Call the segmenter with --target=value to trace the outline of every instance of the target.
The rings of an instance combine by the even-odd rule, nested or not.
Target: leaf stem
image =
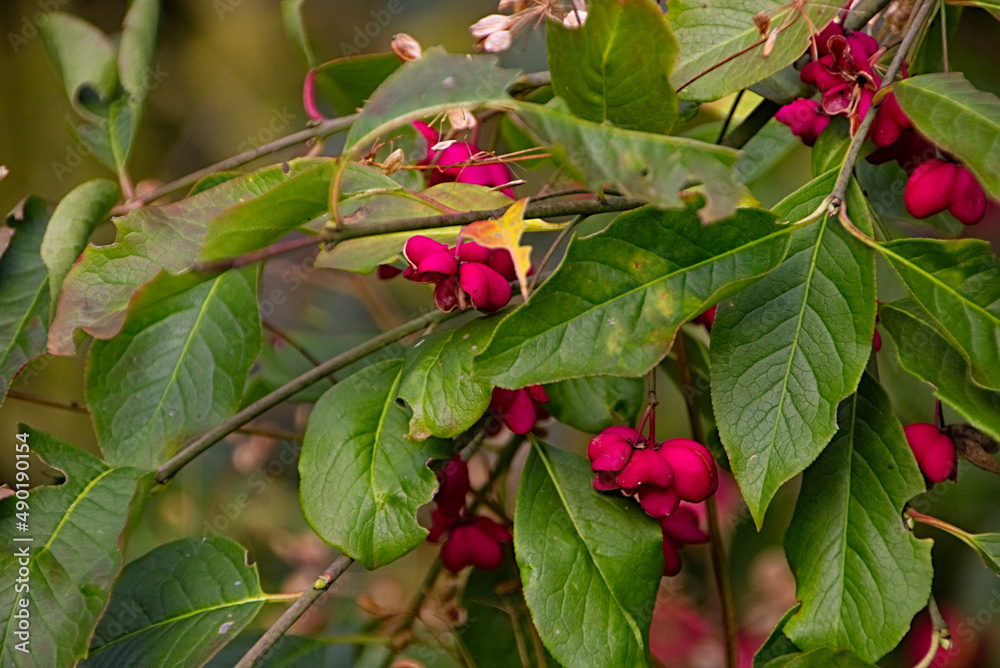
[[[436,324],[453,317],[456,313],[445,313],[435,310],[388,331],[327,361],[292,380],[260,399],[181,449],[176,455],[156,469],[156,482],[163,483],[169,480],[184,466],[210,447],[254,418],[332,373],[404,337],[417,332],[432,324]]]
[[[557,236],[546,252],[536,269],[529,286],[529,292],[533,292],[538,282],[542,272],[548,262],[554,254],[557,248],[576,225],[585,220],[587,216],[577,214]]]
[[[865,116],[850,145],[831,195],[831,215],[843,207],[847,188],[855,166],[868,133],[879,108],[873,103],[869,107]],[[908,50],[920,31],[932,8],[936,5],[938,0],[923,0],[883,78],[882,82],[873,99],[879,99],[879,92],[890,88],[905,59]]]
[[[961,540],[976,549],[975,542],[971,540],[971,535],[963,530],[947,522],[919,512],[909,507],[905,512],[907,516],[920,523],[937,528],[950,534]]]
[[[736,668],[738,663],[737,642],[737,625],[726,556],[722,538],[715,495],[706,500],[706,505],[711,543],[711,558],[713,571],[719,595],[724,627],[727,663],[727,668]],[[705,444],[705,438],[695,398],[693,381],[682,331],[678,330],[673,344],[681,387],[691,427],[693,441]]]
[[[730,134],[719,141],[719,145],[737,149],[741,148],[760,131],[782,106],[770,100],[764,99],[754,109]]]
[[[313,586],[306,590],[280,617],[236,664],[236,668],[253,668],[258,662],[294,623],[343,573],[354,562],[351,558],[344,555],[333,562],[317,579]]]

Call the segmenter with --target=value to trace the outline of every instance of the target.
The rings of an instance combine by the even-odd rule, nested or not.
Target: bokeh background
[[[306,126],[300,95],[306,63],[284,35],[277,0],[164,0],[153,83],[131,165],[134,180],[167,181]],[[302,517],[297,498],[297,435],[304,429],[309,403],[285,405],[253,423],[255,433],[237,434],[198,459],[150,501],[128,547],[131,559],[166,541],[198,533],[224,533],[247,546],[260,568],[265,591],[300,591],[337,555],[313,536]],[[126,0],[1,0],[0,5],[0,163],[11,171],[0,184],[0,210],[9,211],[29,192],[56,201],[84,181],[109,174],[76,146],[64,126],[73,113],[33,25],[47,8],[71,12],[114,34],[120,27]],[[423,287],[310,270],[307,255],[279,257],[269,265],[262,294],[286,290],[266,319],[323,360],[430,307]],[[359,2],[312,0],[305,4],[308,27],[324,58],[339,58],[348,49],[369,53],[387,52],[393,33],[409,32],[426,46],[441,44],[453,52],[469,52],[475,47],[467,26],[497,9],[490,0],[398,0],[403,11],[387,14],[384,0]],[[777,497],[759,534],[729,484],[720,498],[731,547],[731,569],[742,625],[750,639],[761,639],[794,600],[794,583],[779,549],[798,488],[790,483]],[[42,358],[20,376],[0,408],[0,483],[11,480],[13,434],[21,421],[98,453],[83,393],[84,349],[76,358]],[[945,666],[1000,666],[1000,580],[984,568],[972,552],[948,536],[937,534],[935,587],[958,644]],[[716,666],[722,659],[706,548],[686,548],[684,574],[665,582],[653,630],[654,654],[666,666]],[[372,574],[355,565],[296,629],[300,632],[339,636],[370,633],[377,621],[401,610],[432,561],[437,548],[425,545],[404,560]],[[1000,481],[963,463],[959,485],[944,484],[916,502],[917,507],[974,532],[1000,531]],[[1000,24],[980,10],[966,9],[951,44],[951,64],[982,89],[1000,94],[1000,76],[995,57]],[[809,152],[792,141],[781,141],[759,157],[772,164],[752,182],[753,193],[768,206],[809,179]],[[878,360],[903,422],[931,421],[931,391],[899,370],[889,336]],[[272,383],[308,368],[309,363],[272,333],[257,373],[261,383]],[[543,28],[519,37],[500,63],[530,72],[546,69]],[[658,424],[663,436],[689,435],[680,395],[663,374]],[[704,106],[687,130],[694,134],[716,132],[732,100]],[[985,222],[960,233],[1000,241],[1000,217],[994,202]],[[449,600],[446,592],[430,601],[427,624],[446,631]],[[587,436],[550,424],[548,439],[572,449],[584,449]],[[419,647],[413,655],[428,665],[453,665],[446,654]],[[886,666],[913,665],[912,643],[884,662]],[[353,660],[358,665],[380,665],[383,650],[375,646]],[[267,606],[256,624],[262,629],[281,612],[281,606]],[[362,27],[386,15],[392,18],[371,38]],[[349,660],[346,648],[330,647],[330,666]],[[278,279],[290,272],[301,276],[301,287],[291,290]],[[110,243],[115,233],[110,223],[95,233],[95,241]],[[935,229],[899,223],[908,234],[934,235]],[[599,230],[609,218],[588,220],[584,232]],[[901,289],[886,281],[883,299],[901,295]],[[544,172],[519,173],[534,184],[543,181]],[[749,94],[738,109],[737,118],[754,107]],[[327,141],[325,154],[337,154],[338,138]],[[217,657],[218,665],[231,665],[234,651]],[[272,157],[272,161],[302,153],[298,147]],[[485,462],[474,462],[473,473],[483,479]],[[551,239],[540,236],[535,248],[546,248]],[[880,280],[892,273],[881,266]]]

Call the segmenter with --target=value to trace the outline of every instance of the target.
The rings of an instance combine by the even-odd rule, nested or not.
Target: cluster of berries
[[[919,467],[929,486],[949,479],[953,481],[957,480],[957,452],[955,444],[949,436],[941,431],[937,426],[929,423],[914,423],[903,428],[909,446],[913,452]]]
[[[703,542],[708,538],[698,527],[697,519],[690,508],[680,508],[681,502],[700,503],[716,492],[719,483],[716,465],[709,451],[697,442],[681,438],[671,439],[651,447],[639,430],[623,426],[608,427],[589,442],[588,453],[592,470],[596,473],[593,485],[597,491],[621,490],[626,496],[635,496],[646,513],[660,522],[664,537],[665,575],[676,575],[680,568],[678,548],[687,543]]]
[[[812,146],[835,114],[849,118],[852,136],[856,132],[882,82],[872,68],[882,51],[874,38],[866,34],[849,30],[836,23],[832,23],[813,38],[816,57],[803,68],[800,77],[803,82],[817,87],[821,93],[821,100],[798,99],[780,109],[774,118],[787,125],[807,146]],[[948,210],[955,218],[968,225],[978,223],[985,214],[986,198],[981,186],[969,170],[953,161],[937,157],[937,149],[916,131],[911,121],[901,109],[893,93],[889,93],[880,105],[868,136],[877,148],[867,158],[873,165],[895,160],[909,175],[904,194],[904,204],[911,216],[920,219]]]
[[[443,566],[453,572],[458,572],[471,565],[481,569],[494,569],[500,566],[503,556],[502,544],[512,542],[512,536],[508,529],[489,517],[471,515],[466,504],[466,497],[470,489],[468,466],[457,454],[437,475],[440,486],[434,497],[437,506],[432,512],[432,525],[429,532],[428,541],[438,542],[445,537],[440,556]]]
[[[518,390],[508,390],[497,387],[493,389],[489,408],[491,412],[499,417],[513,433],[523,435],[529,433],[534,427],[536,421],[550,416],[542,404],[549,401],[548,395],[541,385],[532,385]],[[495,430],[499,432],[499,424]]]
[[[437,307],[444,312],[449,312],[457,308],[464,310],[471,305],[482,311],[490,312],[498,310],[507,304],[511,297],[510,281],[516,280],[516,274],[510,252],[504,249],[489,249],[472,242],[460,243],[451,247],[424,236],[416,235],[408,240],[404,247],[404,254],[408,267],[403,274],[405,278],[418,283],[431,283],[435,285],[434,297]]]

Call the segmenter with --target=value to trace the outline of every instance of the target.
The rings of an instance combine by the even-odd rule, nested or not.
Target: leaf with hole
[[[451,454],[448,442],[432,438],[416,443],[407,440],[409,414],[395,402],[404,366],[402,360],[388,360],[371,365],[340,382],[325,393],[313,410],[306,430],[299,461],[301,506],[306,519],[321,538],[371,569],[391,563],[423,542],[428,532],[417,523],[416,514],[419,507],[429,502],[438,485],[435,475],[426,467],[429,460],[447,458]]]
[[[154,476],[138,468],[113,468],[88,453],[53,436],[21,424],[20,435],[9,433],[8,442],[24,444],[64,476],[60,485],[33,487],[27,500],[27,510],[20,505],[26,503],[12,495],[0,501],[0,539],[6,547],[0,555],[0,575],[11,585],[0,590],[0,610],[5,610],[0,651],[0,664],[7,666],[73,666],[87,655],[89,640],[108,604],[112,586],[124,563],[125,540],[131,525],[137,520]],[[18,515],[26,515],[27,530],[19,527]],[[19,621],[28,619],[27,638]]]
[[[701,184],[706,202],[699,214],[707,223],[730,217],[743,198],[745,191],[738,181],[734,167],[739,157],[738,152],[728,148],[679,137],[670,137],[626,130],[582,120],[554,107],[520,103],[516,115],[541,142],[549,145],[557,160],[573,176],[594,190],[608,186],[626,195],[662,208],[681,208],[685,205],[679,191]]]

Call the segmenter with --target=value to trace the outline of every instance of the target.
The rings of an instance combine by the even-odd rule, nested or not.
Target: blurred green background
[[[300,95],[305,62],[285,38],[277,0],[165,0],[152,88],[131,164],[133,179],[167,181],[306,126]],[[236,435],[200,458],[151,501],[130,545],[130,558],[180,536],[210,532],[225,533],[246,545],[260,564],[265,591],[302,590],[336,554],[310,534],[297,504],[296,443],[259,433]],[[57,201],[76,185],[108,173],[78,149],[63,126],[73,113],[32,23],[46,7],[75,13],[111,34],[120,29],[126,0],[2,0],[0,10],[0,160],[11,172],[0,184],[0,208],[7,212],[29,192]],[[302,289],[296,290],[267,319],[302,342],[316,357],[327,357],[430,307],[423,287],[307,270],[304,255],[283,257],[271,263],[262,294],[289,270],[303,273]],[[338,58],[346,45],[371,53],[387,51],[393,33],[407,32],[427,46],[442,44],[451,52],[469,52],[475,47],[467,26],[497,9],[491,0],[399,0],[403,8],[365,44],[358,37],[363,26],[385,15],[386,2],[306,1],[307,26],[324,58]],[[83,406],[84,348],[76,358],[44,358],[33,363],[13,385],[13,392],[67,404],[62,409],[9,396],[0,408],[0,483],[11,479],[11,438],[21,420],[97,453],[89,417],[72,405]],[[790,517],[797,491],[792,484],[777,497],[764,531],[757,533],[734,499],[730,505],[734,586],[744,626],[766,631],[781,606],[794,598],[781,555],[774,556]],[[963,647],[952,666],[1000,665],[995,608],[1000,610],[1000,581],[979,564],[974,554],[949,537],[937,535],[935,589],[943,596]],[[351,633],[365,629],[372,618],[350,603],[359,595],[369,609],[390,613],[404,604],[437,550],[425,545],[410,556],[373,576],[354,566],[338,585],[332,603],[307,618],[299,630]],[[1000,484],[995,478],[963,465],[960,485],[942,485],[917,507],[975,532],[1000,531]],[[951,46],[951,64],[982,89],[1000,94],[1000,70],[983,54],[1000,44],[1000,24],[983,12],[966,9]],[[715,620],[705,547],[687,548],[682,578],[666,583],[670,600],[684,601]],[[879,360],[903,421],[929,420],[930,390],[899,371],[888,336]],[[753,183],[754,194],[767,206],[809,179],[809,151],[791,143],[789,157]],[[517,38],[513,49],[500,57],[503,65],[528,71],[545,70],[544,41],[540,31]],[[659,424],[664,436],[688,435],[680,396],[663,375]],[[254,423],[262,432],[303,432],[308,409],[301,404],[282,407]],[[271,335],[275,352],[263,366],[278,376],[304,370],[308,363]],[[1000,224],[995,203],[982,226],[962,232],[1000,242]],[[551,427],[549,440],[569,447],[584,448],[587,437],[568,428]],[[731,101],[705,107],[691,127],[718,123]],[[258,623],[262,628],[280,612],[280,606],[268,606]],[[113,229],[106,225],[95,237],[106,243],[113,238]],[[993,642],[988,665],[974,653]],[[597,231],[609,218],[588,221],[586,231]],[[902,294],[886,280],[883,299]],[[335,155],[339,139],[331,138],[324,152]],[[932,234],[931,229],[904,227],[909,234]],[[302,153],[299,148],[272,157],[270,161]],[[748,95],[739,112],[745,114],[754,106]],[[535,246],[544,250],[551,238],[540,237]],[[891,272],[880,266],[880,281]]]

